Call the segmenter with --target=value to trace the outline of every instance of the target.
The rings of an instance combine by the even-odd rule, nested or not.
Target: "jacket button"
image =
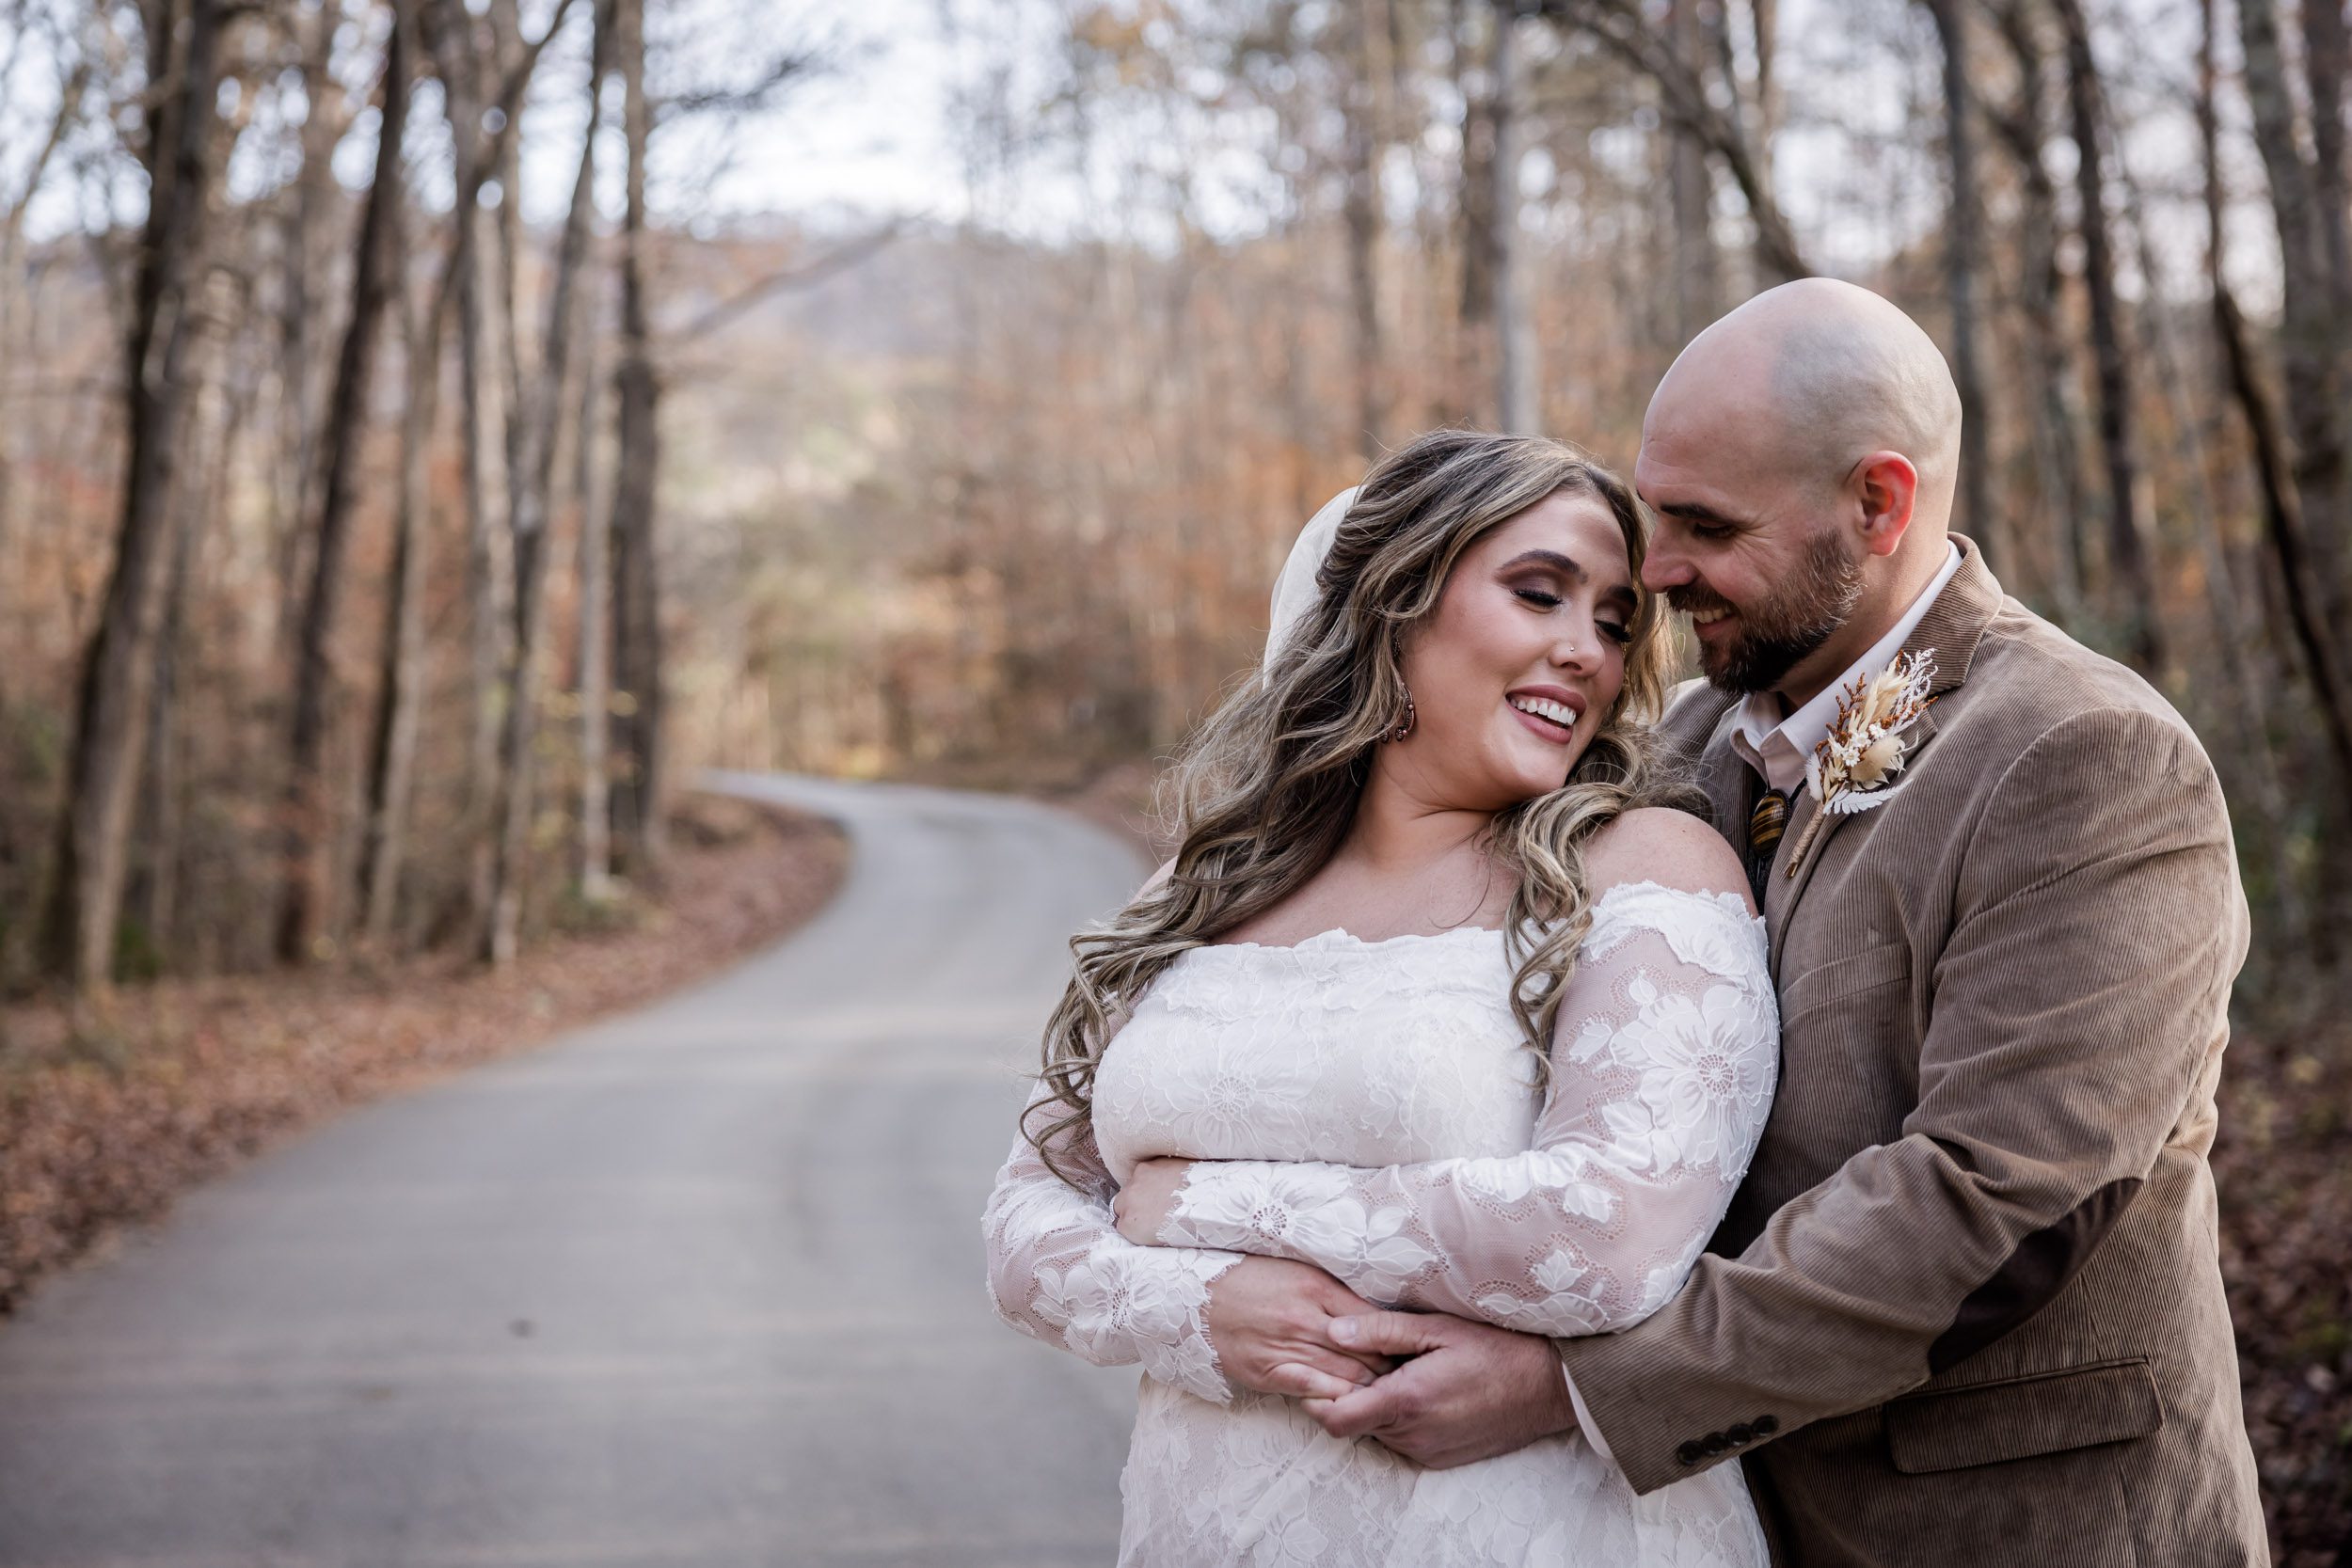
[[[1718,1455],[1728,1450],[1732,1444],[1724,1433],[1715,1433],[1708,1435],[1701,1445],[1708,1455]]]
[[[1773,1416],[1766,1415],[1756,1418],[1751,1425],[1754,1435],[1760,1437],[1769,1436],[1777,1432],[1779,1424]]]
[[[1753,1440],[1756,1433],[1748,1423],[1736,1423],[1727,1429],[1726,1435],[1733,1446],[1742,1446]]]
[[[1695,1465],[1705,1456],[1705,1450],[1697,1441],[1685,1441],[1677,1449],[1677,1456],[1683,1465]]]

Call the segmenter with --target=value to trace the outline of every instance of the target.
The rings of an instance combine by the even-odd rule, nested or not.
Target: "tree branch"
[[[827,254],[804,265],[778,270],[707,309],[670,338],[672,347],[683,346],[738,319],[766,300],[792,289],[812,286],[863,262],[895,240],[903,230],[903,220],[895,220],[876,231],[842,245]]]

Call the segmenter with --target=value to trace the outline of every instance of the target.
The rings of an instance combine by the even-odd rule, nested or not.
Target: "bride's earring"
[[[1404,716],[1383,737],[1391,742],[1402,742],[1412,734],[1417,722],[1417,710],[1408,690],[1406,696]]]

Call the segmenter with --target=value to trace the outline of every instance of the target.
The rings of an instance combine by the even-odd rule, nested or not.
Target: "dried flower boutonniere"
[[[1933,672],[1932,652],[1900,656],[1881,673],[1858,675],[1839,700],[1839,715],[1807,764],[1806,784],[1820,805],[1791,853],[1787,876],[1794,877],[1827,817],[1863,813],[1891,798],[1905,760],[1906,732],[1934,700],[1930,694]]]

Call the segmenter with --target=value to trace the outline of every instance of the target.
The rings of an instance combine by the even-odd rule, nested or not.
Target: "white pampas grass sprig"
[[[1806,765],[1806,784],[1820,805],[1791,854],[1787,874],[1793,879],[1826,818],[1858,814],[1884,803],[1894,793],[1906,760],[1907,731],[1932,703],[1933,652],[1899,656],[1884,672],[1857,675],[1839,700],[1838,716]]]

